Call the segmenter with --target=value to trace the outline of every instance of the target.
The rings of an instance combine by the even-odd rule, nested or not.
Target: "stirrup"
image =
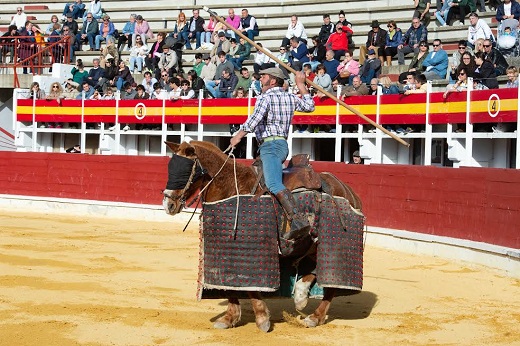
[[[293,215],[290,225],[290,229],[284,233],[282,237],[287,240],[295,240],[305,236],[309,234],[310,230],[310,226],[308,218],[302,213],[297,214]]]

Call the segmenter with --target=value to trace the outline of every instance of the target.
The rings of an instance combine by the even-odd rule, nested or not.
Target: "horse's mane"
[[[226,162],[228,155],[222,152],[221,149],[212,143],[204,141],[191,141],[189,144],[195,148],[196,155],[204,168],[208,170],[210,175],[216,174],[220,168],[224,165],[215,182],[213,185],[218,186],[217,191],[213,191],[209,194],[214,196],[218,199],[225,198],[236,194],[234,174],[235,167],[240,194],[250,193],[256,181],[256,175],[252,167],[239,162],[236,162],[231,158]],[[208,201],[212,198],[207,198]],[[210,190],[216,190],[214,188]]]

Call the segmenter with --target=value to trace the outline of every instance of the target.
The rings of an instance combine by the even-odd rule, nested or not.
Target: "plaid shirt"
[[[428,35],[427,28],[422,24],[416,29],[412,26],[414,25],[411,26],[402,38],[401,44],[410,46],[412,47],[422,41],[427,41],[427,33]]]
[[[240,128],[247,132],[254,132],[257,139],[260,144],[267,137],[275,136],[288,137],[289,129],[295,111],[308,112],[314,111],[315,106],[312,98],[309,93],[300,98],[293,94],[286,92],[282,87],[273,87],[258,97],[256,103],[254,111]]]

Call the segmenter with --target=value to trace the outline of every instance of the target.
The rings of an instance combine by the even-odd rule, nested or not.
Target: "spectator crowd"
[[[358,95],[374,94],[380,85],[383,94],[403,93],[408,94],[425,92],[427,80],[449,80],[445,96],[467,89],[467,77],[473,77],[474,89],[498,88],[497,76],[507,75],[508,87],[517,85],[518,70],[508,64],[506,57],[513,54],[518,45],[517,36],[520,14],[520,4],[513,0],[505,0],[495,8],[498,27],[496,38],[488,24],[476,11],[486,11],[485,5],[475,0],[438,0],[435,9],[431,0],[414,0],[412,19],[408,28],[399,28],[394,20],[383,23],[373,19],[364,43],[358,47],[359,56],[355,57],[354,28],[344,11],[339,11],[334,20],[330,14],[322,14],[320,30],[311,34],[297,15],[288,18],[287,29],[280,41],[279,51],[275,53],[255,42],[266,51],[257,50],[246,40],[227,28],[215,17],[204,18],[198,9],[191,10],[191,17],[183,12],[179,13],[174,24],[169,28],[154,33],[143,15],[131,14],[123,27],[118,28],[102,9],[100,0],[92,0],[87,4],[80,0],[65,3],[61,18],[54,14],[45,30],[32,23],[19,6],[7,32],[0,38],[1,58],[13,57],[15,48],[19,59],[26,59],[35,53],[35,43],[41,40],[51,43],[58,43],[52,51],[52,61],[75,64],[71,69],[72,79],[63,82],[59,96],[52,89],[43,97],[109,99],[119,90],[122,99],[156,99],[225,98],[255,96],[261,94],[260,75],[262,70],[271,67],[280,67],[287,78],[286,87],[292,87],[295,93],[292,73],[276,60],[282,61],[295,70],[304,71],[308,78],[327,92],[338,92],[342,98]],[[468,19],[467,39],[459,41],[456,51],[450,56],[443,46],[442,40],[429,38],[428,27],[433,25],[432,19],[438,20],[440,26],[465,25]],[[220,18],[253,41],[259,36],[261,28],[254,15],[244,8],[236,15],[234,9],[228,9],[228,15]],[[398,65],[405,65],[407,56],[411,61],[394,85],[388,76],[381,76],[383,66],[391,66],[395,58]],[[92,62],[93,67],[86,71],[83,61],[76,58],[76,53],[84,49],[98,52]],[[183,50],[197,50],[192,68],[186,74],[182,65]],[[247,60],[253,60],[252,71],[242,65]],[[32,64],[25,64],[23,73],[27,73]],[[313,90],[320,97],[326,96],[319,90]]]

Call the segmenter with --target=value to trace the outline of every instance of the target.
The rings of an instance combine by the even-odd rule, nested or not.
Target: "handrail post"
[[[425,135],[426,133],[425,143],[424,165],[428,166],[431,165],[432,153],[432,127],[430,123],[430,108],[431,106],[430,101],[432,90],[432,81],[427,81],[426,105],[425,120]]]
[[[520,87],[519,85],[516,89],[518,93],[516,99],[516,162],[515,167],[516,169],[520,169]]]
[[[466,97],[466,124],[465,155],[465,166],[473,166],[472,160],[473,156],[472,152],[473,150],[473,125],[470,118],[471,112],[471,96],[473,89],[473,78],[469,77],[468,80],[468,85]]]
[[[254,135],[249,133],[246,137],[246,159],[253,159],[252,151],[253,147],[253,141]],[[248,118],[251,114],[251,112],[253,93],[253,89],[249,87],[248,94],[248,107],[247,114]],[[291,148],[292,148],[292,131],[289,135],[288,142]],[[292,124],[291,126],[291,132],[292,130]]]
[[[374,163],[376,163],[381,164],[383,155],[382,154],[382,150],[383,132],[378,129],[376,131],[375,146],[375,150]],[[376,98],[376,123],[380,125],[380,105],[382,93],[382,86],[378,84]]]

